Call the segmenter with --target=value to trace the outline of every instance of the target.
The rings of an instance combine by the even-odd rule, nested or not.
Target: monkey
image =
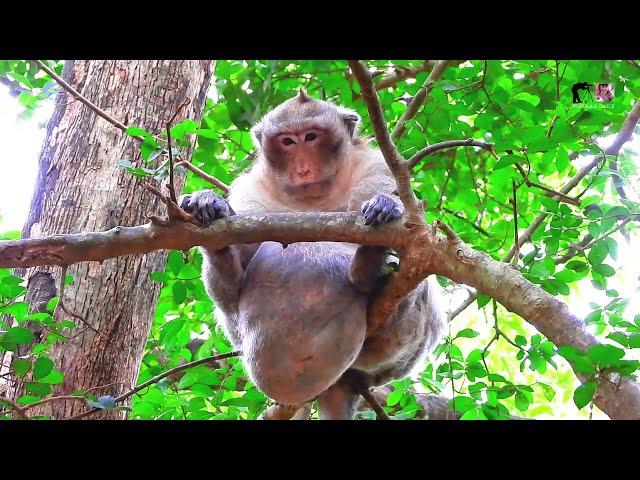
[[[383,247],[367,246],[338,242],[299,242],[283,245],[278,242],[268,241],[250,245],[231,245],[215,251],[202,247],[204,287],[214,301],[223,331],[235,348],[241,350],[250,378],[264,394],[283,405],[301,405],[317,399],[320,419],[353,419],[361,390],[407,376],[419,364],[440,339],[445,328],[445,319],[439,299],[439,285],[432,275],[410,293],[376,332],[367,336],[367,305],[388,277],[384,266],[387,250]],[[181,196],[178,204],[204,225],[233,215],[271,212],[360,211],[370,228],[402,217],[404,209],[397,195],[395,180],[381,153],[359,135],[360,116],[353,110],[311,97],[301,89],[298,94],[267,113],[251,130],[257,156],[252,167],[233,181],[226,200],[209,189]]]

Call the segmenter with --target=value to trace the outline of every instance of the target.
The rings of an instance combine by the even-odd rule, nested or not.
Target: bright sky
[[[47,102],[37,109],[35,114],[30,120],[18,120],[18,115],[23,111],[23,107],[19,105],[16,98],[9,95],[9,90],[5,85],[0,85],[0,139],[2,146],[0,153],[0,232],[11,230],[21,230],[27,215],[30,201],[37,174],[37,163],[38,155],[46,133],[46,128],[39,128],[39,124],[45,124],[51,115],[54,107],[53,102]]]

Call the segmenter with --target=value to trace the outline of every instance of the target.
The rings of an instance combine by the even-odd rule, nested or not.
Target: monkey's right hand
[[[222,198],[210,190],[203,190],[192,194],[182,195],[179,199],[178,204],[183,209],[194,216],[198,222],[205,226],[207,226],[215,220],[235,214],[226,199]]]

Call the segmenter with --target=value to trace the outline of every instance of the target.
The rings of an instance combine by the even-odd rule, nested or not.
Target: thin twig
[[[379,402],[375,398],[372,393],[368,388],[364,388],[360,393],[365,400],[370,406],[376,414],[376,420],[390,420],[390,418],[383,409]]]
[[[468,224],[482,235],[489,237],[491,235],[479,225],[476,224],[472,221],[466,218],[459,213],[452,210],[446,207],[442,207],[443,211]]]
[[[86,404],[86,398],[79,396],[67,395],[62,396],[57,396],[49,397],[44,399],[25,406],[24,409],[25,411],[37,406],[41,405],[55,401],[62,400],[68,400],[81,401]]]
[[[177,205],[177,197],[175,192],[174,181],[174,172],[173,157],[171,136],[171,132],[170,132],[172,124],[180,111],[191,103],[191,100],[187,98],[183,102],[177,109],[173,116],[171,118],[166,124],[166,129],[168,149],[169,171],[169,181],[168,188],[171,200]]]
[[[39,60],[34,60],[34,62],[38,67],[44,71],[60,85],[99,116],[106,120],[120,130],[124,131],[128,128],[125,124],[114,118],[95,105],[83,96],[63,79],[59,76],[43,62]]]
[[[241,355],[241,352],[237,351],[227,353],[205,358],[184,364],[173,368],[148,380],[125,393],[115,398],[114,403],[116,404],[128,398],[151,385],[156,383],[163,379],[180,371],[211,362]],[[102,409],[92,409],[72,416],[65,419],[66,420],[70,420],[81,419]]]
[[[220,180],[216,178],[205,172],[191,163],[186,161],[181,161],[176,163],[176,168],[181,166],[189,170],[201,178],[209,182],[227,194],[229,191],[229,186]]]
[[[391,139],[396,140],[400,138],[404,134],[406,127],[406,123],[415,117],[420,107],[423,105],[427,98],[433,85],[440,79],[446,69],[453,61],[451,60],[439,60],[436,64],[420,89],[410,101],[404,113],[391,133]]]
[[[512,201],[513,205],[514,227],[514,244],[517,245],[518,243],[518,220],[517,197],[517,190],[515,180],[512,179],[512,186],[513,196]],[[516,260],[512,263],[516,266],[519,258],[519,248],[514,256],[514,260]]]
[[[16,417],[21,420],[29,420],[30,418],[25,412],[23,408],[18,405],[12,400],[6,397],[0,396],[0,402],[3,402],[9,405],[12,409]]]
[[[166,205],[168,213],[169,221],[177,220],[187,222],[198,225],[197,220],[191,215],[183,210],[178,204],[158,190],[157,188],[149,183],[143,183],[143,188],[153,195],[157,197]],[[167,221],[154,215],[148,215],[148,217],[154,224],[165,225]]]
[[[514,164],[523,177],[524,181],[530,187],[539,189],[547,192],[550,196],[559,197],[558,200],[567,203],[577,206],[581,205],[579,201],[561,192],[552,189],[536,182],[530,180],[528,175],[521,166],[517,163]]]
[[[482,148],[490,152],[493,156],[497,158],[493,149],[493,145],[485,142],[471,139],[464,140],[453,140],[440,142],[426,147],[422,149],[412,156],[407,162],[410,169],[411,169],[426,156],[430,155],[444,149],[462,147],[460,146],[468,147],[470,146]]]
[[[389,134],[379,98],[375,90],[370,72],[359,60],[350,60],[349,65],[361,88],[362,97],[365,102],[379,147],[396,181],[399,196],[405,208],[405,215],[416,221],[423,218],[423,212],[413,191],[410,184],[410,170],[394,144]]]

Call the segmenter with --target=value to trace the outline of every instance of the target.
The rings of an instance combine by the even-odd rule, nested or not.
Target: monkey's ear
[[[361,119],[359,115],[354,112],[350,112],[342,115],[342,119],[350,135],[352,138],[357,131],[357,128]]]
[[[252,133],[254,138],[254,142],[256,146],[257,147],[262,145],[262,128],[261,124],[257,124],[251,129],[251,133]]]

